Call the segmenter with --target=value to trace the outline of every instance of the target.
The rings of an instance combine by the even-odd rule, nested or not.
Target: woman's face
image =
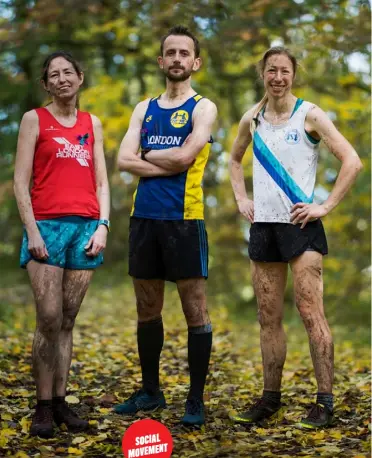
[[[76,71],[72,63],[62,57],[56,57],[50,62],[47,74],[47,82],[44,86],[51,96],[63,99],[69,99],[75,96],[83,82],[83,73],[79,74]]]
[[[292,61],[284,54],[276,54],[269,57],[266,62],[262,77],[264,82],[264,86],[267,93],[276,98],[281,98],[291,91],[292,86],[295,76]]]

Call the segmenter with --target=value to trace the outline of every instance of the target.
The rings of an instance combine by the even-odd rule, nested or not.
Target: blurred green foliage
[[[237,316],[248,306],[253,310],[255,305],[247,253],[247,223],[238,215],[227,173],[228,155],[242,114],[262,96],[262,87],[256,74],[256,65],[265,50],[275,43],[289,46],[302,64],[293,90],[296,95],[317,104],[327,111],[337,126],[360,154],[365,167],[353,189],[341,204],[324,221],[328,237],[330,253],[325,259],[325,302],[328,315],[333,321],[370,326],[370,90],[369,69],[370,47],[370,3],[364,0],[307,0],[250,0],[201,0],[197,2],[176,2],[165,0],[96,0],[76,2],[72,0],[0,0],[0,224],[1,288],[6,289],[27,277],[16,271],[22,228],[12,190],[12,179],[18,127],[23,113],[46,102],[45,94],[39,84],[42,62],[50,52],[60,49],[71,51],[83,64],[86,80],[80,99],[82,109],[91,111],[102,120],[105,132],[105,147],[112,194],[112,228],[106,253],[106,270],[119,282],[129,281],[123,266],[127,256],[128,218],[136,179],[116,171],[116,156],[135,104],[143,98],[159,94],[164,89],[164,79],[157,67],[156,58],[159,52],[159,40],[169,27],[179,23],[190,27],[201,40],[203,65],[192,81],[195,90],[215,102],[220,110],[214,134],[215,141],[205,177],[206,221],[209,229],[210,255],[209,293],[211,303],[228,307]],[[319,194],[330,192],[333,176],[339,167],[338,161],[322,145],[317,184]],[[252,192],[251,148],[244,159],[247,189]],[[290,308],[293,301],[290,286],[286,298]],[[108,277],[97,274],[97,281],[106,282]],[[4,299],[2,309],[8,308]]]

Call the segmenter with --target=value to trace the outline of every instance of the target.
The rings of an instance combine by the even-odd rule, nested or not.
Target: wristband
[[[110,221],[106,219],[99,219],[97,228],[99,225],[103,225],[106,226],[106,227],[109,233],[110,231]]]

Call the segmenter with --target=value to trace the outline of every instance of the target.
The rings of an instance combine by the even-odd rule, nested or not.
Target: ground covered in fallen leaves
[[[214,306],[212,296],[209,302],[214,331],[213,353],[205,398],[207,413],[207,425],[200,430],[189,430],[179,425],[188,387],[187,362],[187,331],[174,289],[168,293],[163,315],[166,333],[161,363],[161,378],[168,408],[151,416],[170,428],[174,443],[173,458],[254,457],[343,457],[366,458],[370,456],[370,350],[368,345],[359,345],[357,333],[353,342],[345,338],[342,328],[334,327],[336,362],[335,388],[336,422],[334,428],[312,432],[305,432],[296,428],[295,424],[304,414],[314,400],[316,389],[305,331],[300,324],[286,325],[288,337],[288,354],[283,377],[283,401],[285,405],[283,415],[274,422],[248,428],[233,424],[229,417],[230,412],[241,410],[259,396],[262,390],[262,369],[259,345],[259,329],[254,320],[233,321],[224,308]],[[30,437],[28,433],[35,399],[35,394],[31,370],[31,350],[34,322],[32,297],[27,285],[11,293],[15,309],[11,326],[1,328],[0,351],[0,412],[1,420],[0,443],[0,457],[122,457],[121,442],[123,434],[135,419],[126,419],[112,413],[112,405],[122,401],[139,387],[140,375],[135,336],[136,322],[133,296],[129,287],[92,287],[79,314],[74,334],[74,351],[68,389],[69,400],[81,415],[90,420],[91,428],[88,433],[72,434],[59,430],[55,438],[48,440]],[[139,414],[136,419],[147,417]]]

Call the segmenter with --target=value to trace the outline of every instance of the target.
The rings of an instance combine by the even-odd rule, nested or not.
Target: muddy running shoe
[[[308,413],[307,417],[302,419],[297,425],[298,427],[306,429],[315,429],[327,427],[332,425],[333,421],[333,413],[328,407],[321,404],[314,404]]]
[[[78,417],[78,416],[68,405],[65,401],[53,404],[53,416],[54,420],[58,426],[64,423],[69,431],[74,432],[78,432],[86,430],[89,426],[89,422]]]
[[[185,409],[185,413],[181,421],[182,424],[186,426],[202,426],[205,422],[205,417],[204,404],[202,400],[196,398],[192,398],[188,400],[187,399]]]
[[[261,398],[248,410],[240,414],[238,414],[232,417],[232,420],[238,423],[247,424],[256,423],[262,421],[271,417],[279,411],[281,407],[281,403],[275,404],[271,403],[265,399]]]
[[[33,436],[38,436],[42,438],[52,438],[54,433],[53,428],[53,413],[51,405],[43,405],[37,404],[36,406],[35,413],[32,419],[32,423],[30,429],[30,434]]]
[[[114,408],[115,412],[122,415],[134,415],[140,411],[147,412],[165,408],[166,407],[166,403],[163,392],[159,391],[156,395],[152,395],[148,394],[145,390],[141,389],[131,395],[124,403],[116,405]]]

